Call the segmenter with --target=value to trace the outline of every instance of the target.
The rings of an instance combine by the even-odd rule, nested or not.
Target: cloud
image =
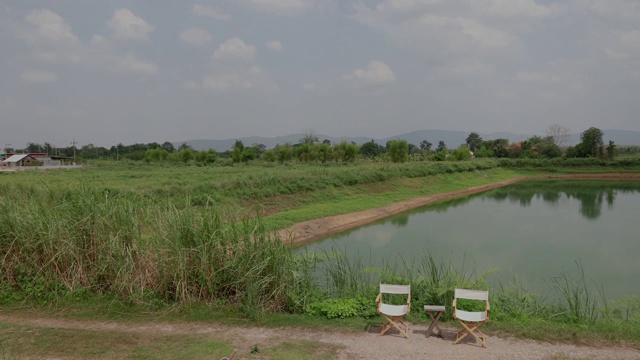
[[[114,37],[122,39],[148,40],[148,35],[154,30],[154,26],[150,25],[143,19],[137,16],[127,9],[122,8],[115,11],[113,17],[106,22],[108,26],[114,33]]]
[[[314,83],[304,83],[302,87],[303,87],[303,89],[308,91],[315,90],[317,87],[318,86]]]
[[[248,61],[254,58],[256,53],[256,47],[253,45],[249,45],[245,43],[242,39],[236,37],[228,40],[221,44],[215,52],[214,51],[213,59],[222,61],[231,60],[239,60]]]
[[[556,15],[564,11],[564,8],[556,4],[548,6],[539,4],[534,0],[474,0],[472,4],[480,14],[509,18],[510,17],[546,17]]]
[[[232,16],[215,7],[198,4],[195,4],[192,8],[191,13],[196,16],[206,17],[221,21],[227,22],[232,20]]]
[[[291,16],[300,14],[320,5],[321,2],[327,0],[247,0],[236,0],[237,2],[245,7],[255,11],[267,13],[284,16]]]
[[[39,9],[28,13],[25,17],[25,21],[29,24],[33,26],[34,31],[34,35],[44,40],[55,42],[65,41],[74,43],[78,41],[78,38],[73,34],[71,26],[61,17],[57,14],[47,9]]]
[[[41,83],[39,84],[57,82],[58,78],[56,74],[50,71],[44,70],[25,70],[21,75],[21,79],[26,82],[33,83]]]
[[[247,90],[261,90],[271,92],[278,92],[279,88],[277,84],[271,80],[269,74],[258,66],[253,66],[244,72],[230,71],[207,75],[203,77],[202,84],[203,88],[219,92],[233,92]]]
[[[396,78],[393,72],[389,66],[383,62],[374,60],[369,63],[367,67],[363,69],[357,69],[351,74],[343,76],[344,79],[349,80],[356,81],[359,83],[369,85],[381,85],[394,82]]]
[[[485,55],[496,55],[496,51],[504,50],[518,43],[518,38],[507,31],[486,24],[476,15],[467,13],[473,10],[470,6],[466,6],[461,10],[456,12],[450,11],[456,15],[448,15],[446,11],[439,12],[428,9],[418,10],[424,3],[417,4],[411,3],[407,7],[415,6],[417,10],[403,14],[392,14],[385,8],[378,7],[373,9],[361,4],[355,6],[351,18],[360,23],[382,32],[395,44],[415,50],[433,54],[439,54],[446,55],[450,53]]]
[[[193,28],[189,28],[184,30],[180,34],[180,38],[184,43],[195,46],[201,46],[206,45],[210,43],[212,39],[211,34],[205,30],[201,29]]]
[[[133,54],[128,54],[120,60],[119,64],[120,68],[125,70],[143,73],[152,74],[157,74],[157,66],[153,63],[149,62],[139,59]]]
[[[274,52],[282,52],[284,51],[284,47],[280,41],[269,41],[265,43],[265,44],[268,49]]]

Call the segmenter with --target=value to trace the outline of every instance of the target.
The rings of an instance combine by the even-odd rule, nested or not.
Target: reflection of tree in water
[[[396,226],[397,227],[404,227],[408,224],[409,220],[409,215],[408,213],[406,214],[402,214],[394,216],[390,218],[390,222],[391,224]]]
[[[541,198],[544,202],[555,205],[559,202],[563,194],[569,199],[573,198],[580,201],[580,214],[590,220],[594,220],[600,217],[602,212],[602,207],[605,201],[610,209],[613,207],[615,196],[618,192],[625,193],[634,193],[640,191],[640,186],[637,182],[577,181],[549,181],[529,181],[490,191],[483,193],[481,196],[500,201],[508,200],[515,203],[519,202],[521,206],[525,207],[530,205],[534,197]]]

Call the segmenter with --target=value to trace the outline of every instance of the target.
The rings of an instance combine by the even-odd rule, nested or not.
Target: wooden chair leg
[[[456,338],[455,342],[454,340],[454,345],[458,343],[467,336],[471,335],[475,338],[477,342],[481,344],[483,348],[486,348],[486,336],[477,327],[483,323],[475,324],[477,323],[470,323],[471,327],[467,326],[467,324],[462,321],[457,319],[459,323],[463,326],[463,329],[458,332]],[[476,332],[480,334],[480,336],[476,334]]]
[[[380,336],[387,332],[392,326],[396,328],[405,338],[409,338],[408,337],[409,326],[403,321],[402,317],[387,317],[386,315],[382,314],[381,315],[388,321],[383,326],[379,335]],[[403,330],[398,324],[398,323],[403,324],[406,329],[407,330]]]

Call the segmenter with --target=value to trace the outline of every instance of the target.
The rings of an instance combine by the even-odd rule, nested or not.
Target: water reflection
[[[608,295],[630,295],[629,288],[637,289],[632,293],[640,295],[637,281],[640,265],[636,258],[640,252],[638,211],[640,207],[640,182],[548,181],[533,181],[514,185],[435,204],[339,234],[309,245],[306,249],[324,251],[336,246],[348,256],[366,254],[371,266],[391,263],[399,258],[410,262],[426,252],[439,259],[461,266],[470,263],[479,274],[494,268],[500,269],[498,275],[508,280],[515,275],[526,277],[531,286],[545,287],[543,279],[555,276],[579,260],[594,283],[604,284]]]
[[[530,207],[534,199],[542,199],[546,204],[557,205],[562,201],[574,199],[580,202],[579,213],[587,219],[596,221],[601,215],[605,202],[610,210],[613,206],[616,195],[636,193],[640,192],[637,182],[586,181],[565,181],[545,180],[543,181],[527,181],[507,187],[490,190],[482,193],[459,198],[438,204],[433,206],[434,210],[441,212],[454,207],[462,206],[477,198],[487,198],[499,201],[505,201],[525,207]],[[396,223],[401,225],[404,219]]]

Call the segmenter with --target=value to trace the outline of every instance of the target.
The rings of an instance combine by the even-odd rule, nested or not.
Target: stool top
[[[427,311],[445,311],[445,306],[431,305],[424,305],[424,310]]]

